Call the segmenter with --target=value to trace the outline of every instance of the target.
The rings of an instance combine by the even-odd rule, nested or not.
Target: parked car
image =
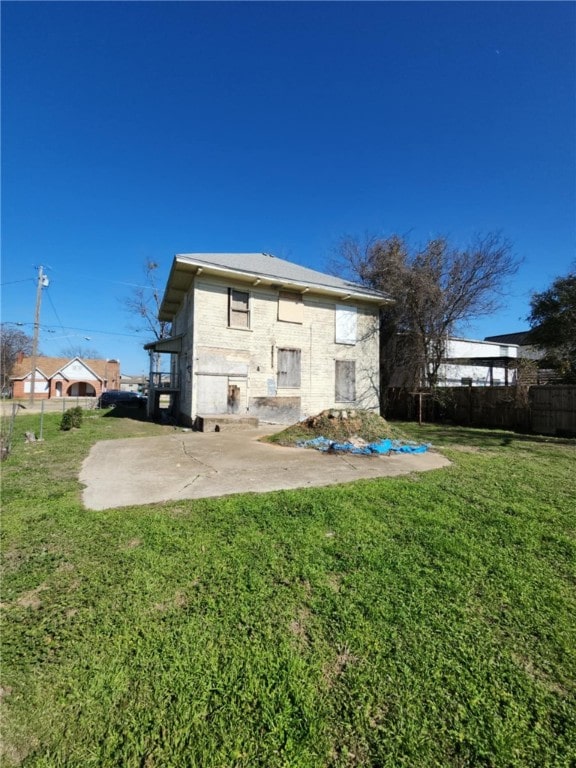
[[[97,405],[102,408],[119,405],[143,408],[145,407],[147,401],[146,397],[136,392],[117,390],[109,390],[101,394]]]

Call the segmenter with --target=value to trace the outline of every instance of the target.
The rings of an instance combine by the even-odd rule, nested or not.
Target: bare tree
[[[381,388],[385,399],[386,390],[393,380],[404,386],[417,386],[425,382],[431,389],[437,385],[439,369],[445,354],[446,340],[470,320],[493,313],[500,306],[506,282],[518,269],[519,261],[514,257],[510,243],[497,232],[475,237],[469,247],[463,249],[453,246],[446,237],[432,238],[423,247],[413,248],[405,236],[394,234],[389,237],[366,239],[363,244],[356,238],[344,237],[337,247],[334,265],[339,272],[354,277],[364,284],[390,293],[397,303],[382,309],[381,316]]]
[[[166,338],[170,335],[170,323],[158,319],[162,296],[157,280],[158,263],[147,259],[144,266],[144,278],[142,284],[134,287],[131,293],[123,302],[126,310],[137,321],[130,324],[130,329],[140,333],[144,333],[158,340]]]
[[[30,356],[32,352],[33,340],[31,336],[7,323],[3,323],[0,327],[0,370],[1,386],[3,390],[7,386],[19,354],[26,356]]]
[[[158,263],[147,259],[144,266],[144,275],[143,284],[134,287],[131,294],[124,301],[125,310],[137,321],[129,325],[130,330],[147,335],[149,340],[152,335],[157,341],[170,336],[171,324],[165,321],[161,321],[158,317],[162,298],[161,292],[157,282],[157,275]],[[158,372],[160,364],[160,353],[152,353],[151,365],[153,370]]]
[[[77,357],[84,359],[100,359],[102,356],[98,350],[82,345],[75,345],[71,344],[61,349],[60,353],[64,357],[72,358]]]

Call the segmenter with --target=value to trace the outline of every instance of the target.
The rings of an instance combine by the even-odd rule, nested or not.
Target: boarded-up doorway
[[[240,386],[233,384],[228,384],[228,413],[234,414],[239,412],[240,408]]]
[[[204,375],[200,374],[197,378],[197,413],[201,415],[218,414],[226,414],[228,406],[228,376],[218,376]]]

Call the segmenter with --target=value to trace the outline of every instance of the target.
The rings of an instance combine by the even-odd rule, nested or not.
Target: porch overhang
[[[495,356],[480,356],[476,357],[447,357],[442,359],[442,363],[448,365],[464,365],[489,367],[512,368],[517,368],[522,359],[517,357]]]
[[[144,349],[150,352],[180,354],[182,350],[182,342],[183,334],[182,334],[164,339],[156,340],[145,345],[144,344]]]

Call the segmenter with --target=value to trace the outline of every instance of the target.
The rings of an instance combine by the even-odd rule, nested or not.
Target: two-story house
[[[158,317],[172,324],[172,337],[146,345],[152,360],[164,352],[171,355],[170,375],[150,370],[149,414],[155,414],[161,394],[171,394],[173,415],[182,423],[193,424],[197,417],[218,414],[242,414],[287,424],[329,408],[379,409],[379,307],[392,301],[387,294],[262,253],[201,254],[178,255],[174,258]]]

